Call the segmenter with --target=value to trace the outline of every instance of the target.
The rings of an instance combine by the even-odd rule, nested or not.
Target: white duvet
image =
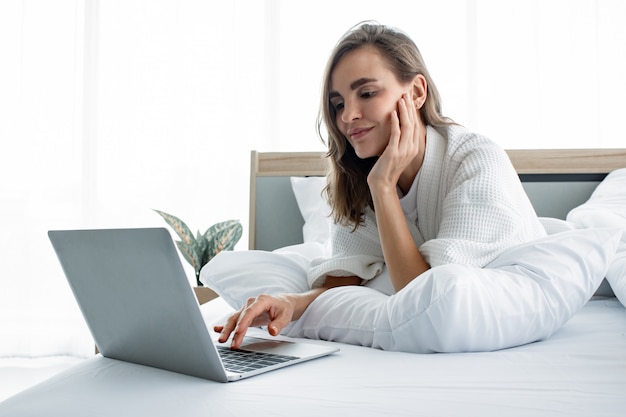
[[[420,353],[490,351],[529,343],[549,337],[583,307],[598,287],[615,255],[621,233],[618,229],[602,228],[560,233],[509,249],[485,268],[450,264],[432,268],[395,295],[388,295],[369,287],[341,287],[326,291],[311,304],[300,319],[284,330],[285,335],[335,341],[388,350]],[[271,252],[258,251],[236,252],[222,252],[202,270],[201,279],[237,310],[250,298],[262,293],[302,292],[308,288],[306,274],[307,258],[293,251]],[[375,280],[389,279],[384,274]]]

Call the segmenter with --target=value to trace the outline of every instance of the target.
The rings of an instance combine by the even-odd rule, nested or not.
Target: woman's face
[[[356,155],[361,159],[381,155],[388,143],[391,131],[391,112],[397,109],[398,102],[404,93],[410,93],[410,84],[400,84],[394,74],[388,67],[383,57],[373,46],[363,46],[346,54],[338,63],[331,74],[331,79],[329,99],[331,104],[336,110],[336,123],[338,128],[355,150]]]

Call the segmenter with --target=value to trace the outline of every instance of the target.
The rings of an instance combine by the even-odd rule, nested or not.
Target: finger
[[[414,110],[412,103],[413,102],[408,100],[408,95],[404,94],[401,100],[399,108],[400,123],[402,134],[400,138],[400,143],[405,142],[404,139],[412,139],[413,135],[414,124],[414,120],[411,114]]]
[[[417,104],[415,100],[411,99],[409,94],[407,94],[407,99],[409,104],[410,109],[410,113],[411,119],[412,119],[414,124],[417,122],[418,118],[418,111]]]
[[[389,145],[393,146],[397,146],[401,133],[400,120],[398,115],[398,111],[394,110],[391,116],[391,123],[390,138]]]
[[[422,128],[422,124],[420,120],[419,110],[416,103],[412,101],[411,112],[413,123],[412,145],[416,154],[419,150],[420,146],[420,139],[423,133]]]
[[[235,328],[240,315],[242,311],[238,311],[229,317],[224,325],[218,325],[214,326],[214,331],[220,333],[218,338],[218,342],[223,343],[227,341],[230,335]]]
[[[420,121],[416,104],[410,97],[408,93],[403,96],[406,112],[401,115],[402,133],[400,141],[399,153],[411,159],[419,152],[420,131]]]
[[[263,296],[259,296],[244,309],[239,316],[236,326],[233,333],[233,339],[231,345],[232,348],[238,348],[241,344],[249,327],[261,316],[269,311],[268,297]]]
[[[246,307],[244,307],[229,317],[224,325],[215,325],[213,329],[215,332],[220,333],[218,340],[221,344],[222,343],[226,342],[230,336],[238,327],[242,317],[245,313],[249,315],[250,313],[248,308],[256,302],[256,298],[249,298],[246,303]],[[246,323],[244,320],[244,326],[238,331],[244,335],[246,334],[247,328],[253,323]]]
[[[287,315],[285,311],[281,311],[278,317],[274,319],[269,323],[268,327],[268,331],[270,335],[275,336],[279,335],[282,330],[292,321]]]

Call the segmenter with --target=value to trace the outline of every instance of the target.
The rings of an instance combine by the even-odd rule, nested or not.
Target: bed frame
[[[539,216],[564,219],[569,211],[587,200],[599,182],[610,172],[616,169],[626,167],[626,149],[573,149],[533,150],[507,150],[508,154],[523,183],[525,189]],[[302,243],[302,228],[304,221],[299,211],[290,183],[290,176],[322,176],[326,174],[327,167],[324,152],[263,152],[251,151],[251,158],[249,240],[249,249],[272,250],[281,247]]]

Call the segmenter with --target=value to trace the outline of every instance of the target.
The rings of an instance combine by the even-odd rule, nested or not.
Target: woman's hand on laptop
[[[245,306],[230,317],[228,319],[224,325],[219,325],[214,327],[214,331],[221,333],[218,339],[220,343],[227,341],[231,334],[234,335],[230,346],[233,348],[239,348],[249,327],[267,326],[270,334],[274,336],[278,335],[283,328],[288,325],[291,321],[296,319],[294,316],[298,295],[294,294],[270,295],[263,294],[254,298],[250,298]]]
[[[221,344],[226,342],[232,333],[231,348],[235,349],[240,347],[244,337],[249,327],[267,326],[270,335],[277,336],[290,322],[299,318],[310,304],[322,293],[328,289],[339,286],[350,285],[360,285],[361,279],[355,276],[347,277],[332,277],[328,276],[323,287],[310,290],[300,294],[291,294],[269,295],[263,294],[248,300],[245,306],[231,316],[224,325],[214,326],[214,331],[220,333],[218,340]]]

